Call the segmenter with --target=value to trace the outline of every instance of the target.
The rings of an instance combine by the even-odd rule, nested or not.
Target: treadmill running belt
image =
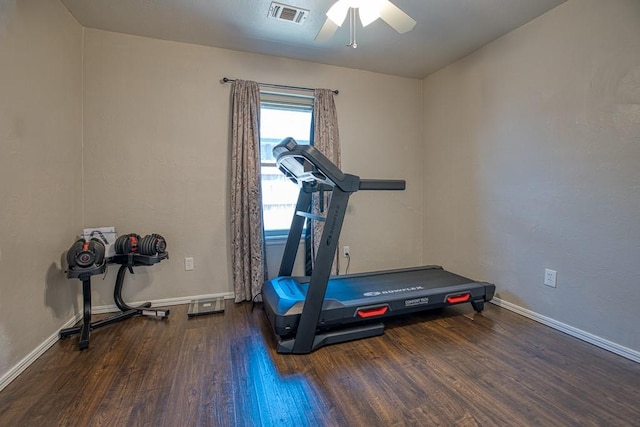
[[[456,298],[447,300],[451,296],[466,296],[460,302],[484,299],[493,288],[485,283],[477,282],[435,266],[422,267],[333,277],[329,280],[323,303],[321,325],[356,323],[358,311],[379,307],[388,307],[380,313],[386,316],[439,307],[457,302]],[[299,316],[302,311],[309,283],[310,277],[277,277],[265,283],[263,290],[266,311],[278,335],[290,334],[295,329]]]

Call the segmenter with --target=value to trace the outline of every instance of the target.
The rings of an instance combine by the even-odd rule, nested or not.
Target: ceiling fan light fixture
[[[350,38],[351,42],[348,46],[355,48],[356,12],[360,18],[363,28],[380,18],[399,33],[405,33],[409,31],[416,25],[416,21],[388,0],[337,0],[326,13],[327,18],[324,24],[316,36],[316,41],[323,42],[331,38],[338,28],[342,26],[349,14],[350,17],[349,22],[349,26],[351,33]]]
[[[341,27],[347,15],[349,8],[351,7],[349,2],[343,1],[338,1],[327,11],[326,16],[335,24],[340,27]]]
[[[380,18],[380,11],[383,5],[386,0],[339,0],[329,10],[326,15],[332,22],[341,27],[343,23],[344,23],[350,8],[357,9],[362,26],[365,27],[379,18]]]
[[[359,16],[362,26],[365,27],[376,20],[380,18],[380,9],[377,5],[378,1],[373,1],[366,6],[358,8]]]

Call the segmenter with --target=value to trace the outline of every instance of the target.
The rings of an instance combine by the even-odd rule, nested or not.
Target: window
[[[312,131],[313,97],[269,92],[261,92],[260,131],[261,171],[264,228],[266,236],[275,236],[286,235],[289,229],[297,200],[299,190],[297,186],[282,174],[277,167],[272,150],[281,140],[287,137],[292,137],[300,144],[310,144]]]

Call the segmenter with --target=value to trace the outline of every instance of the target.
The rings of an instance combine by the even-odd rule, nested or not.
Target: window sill
[[[287,239],[287,235],[270,235],[264,237],[266,245],[274,245],[283,244],[285,243]]]
[[[287,233],[283,235],[273,235],[265,236],[265,245],[269,246],[274,245],[284,245],[286,242],[288,237]],[[304,244],[304,238],[302,235],[300,239],[300,244]]]

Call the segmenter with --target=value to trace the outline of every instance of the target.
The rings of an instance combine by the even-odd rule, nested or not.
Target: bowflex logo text
[[[395,289],[390,290],[376,291],[367,292],[363,293],[363,296],[370,297],[378,296],[383,295],[387,295],[414,291],[421,290],[425,289],[421,286],[414,286],[416,287],[411,287]]]

